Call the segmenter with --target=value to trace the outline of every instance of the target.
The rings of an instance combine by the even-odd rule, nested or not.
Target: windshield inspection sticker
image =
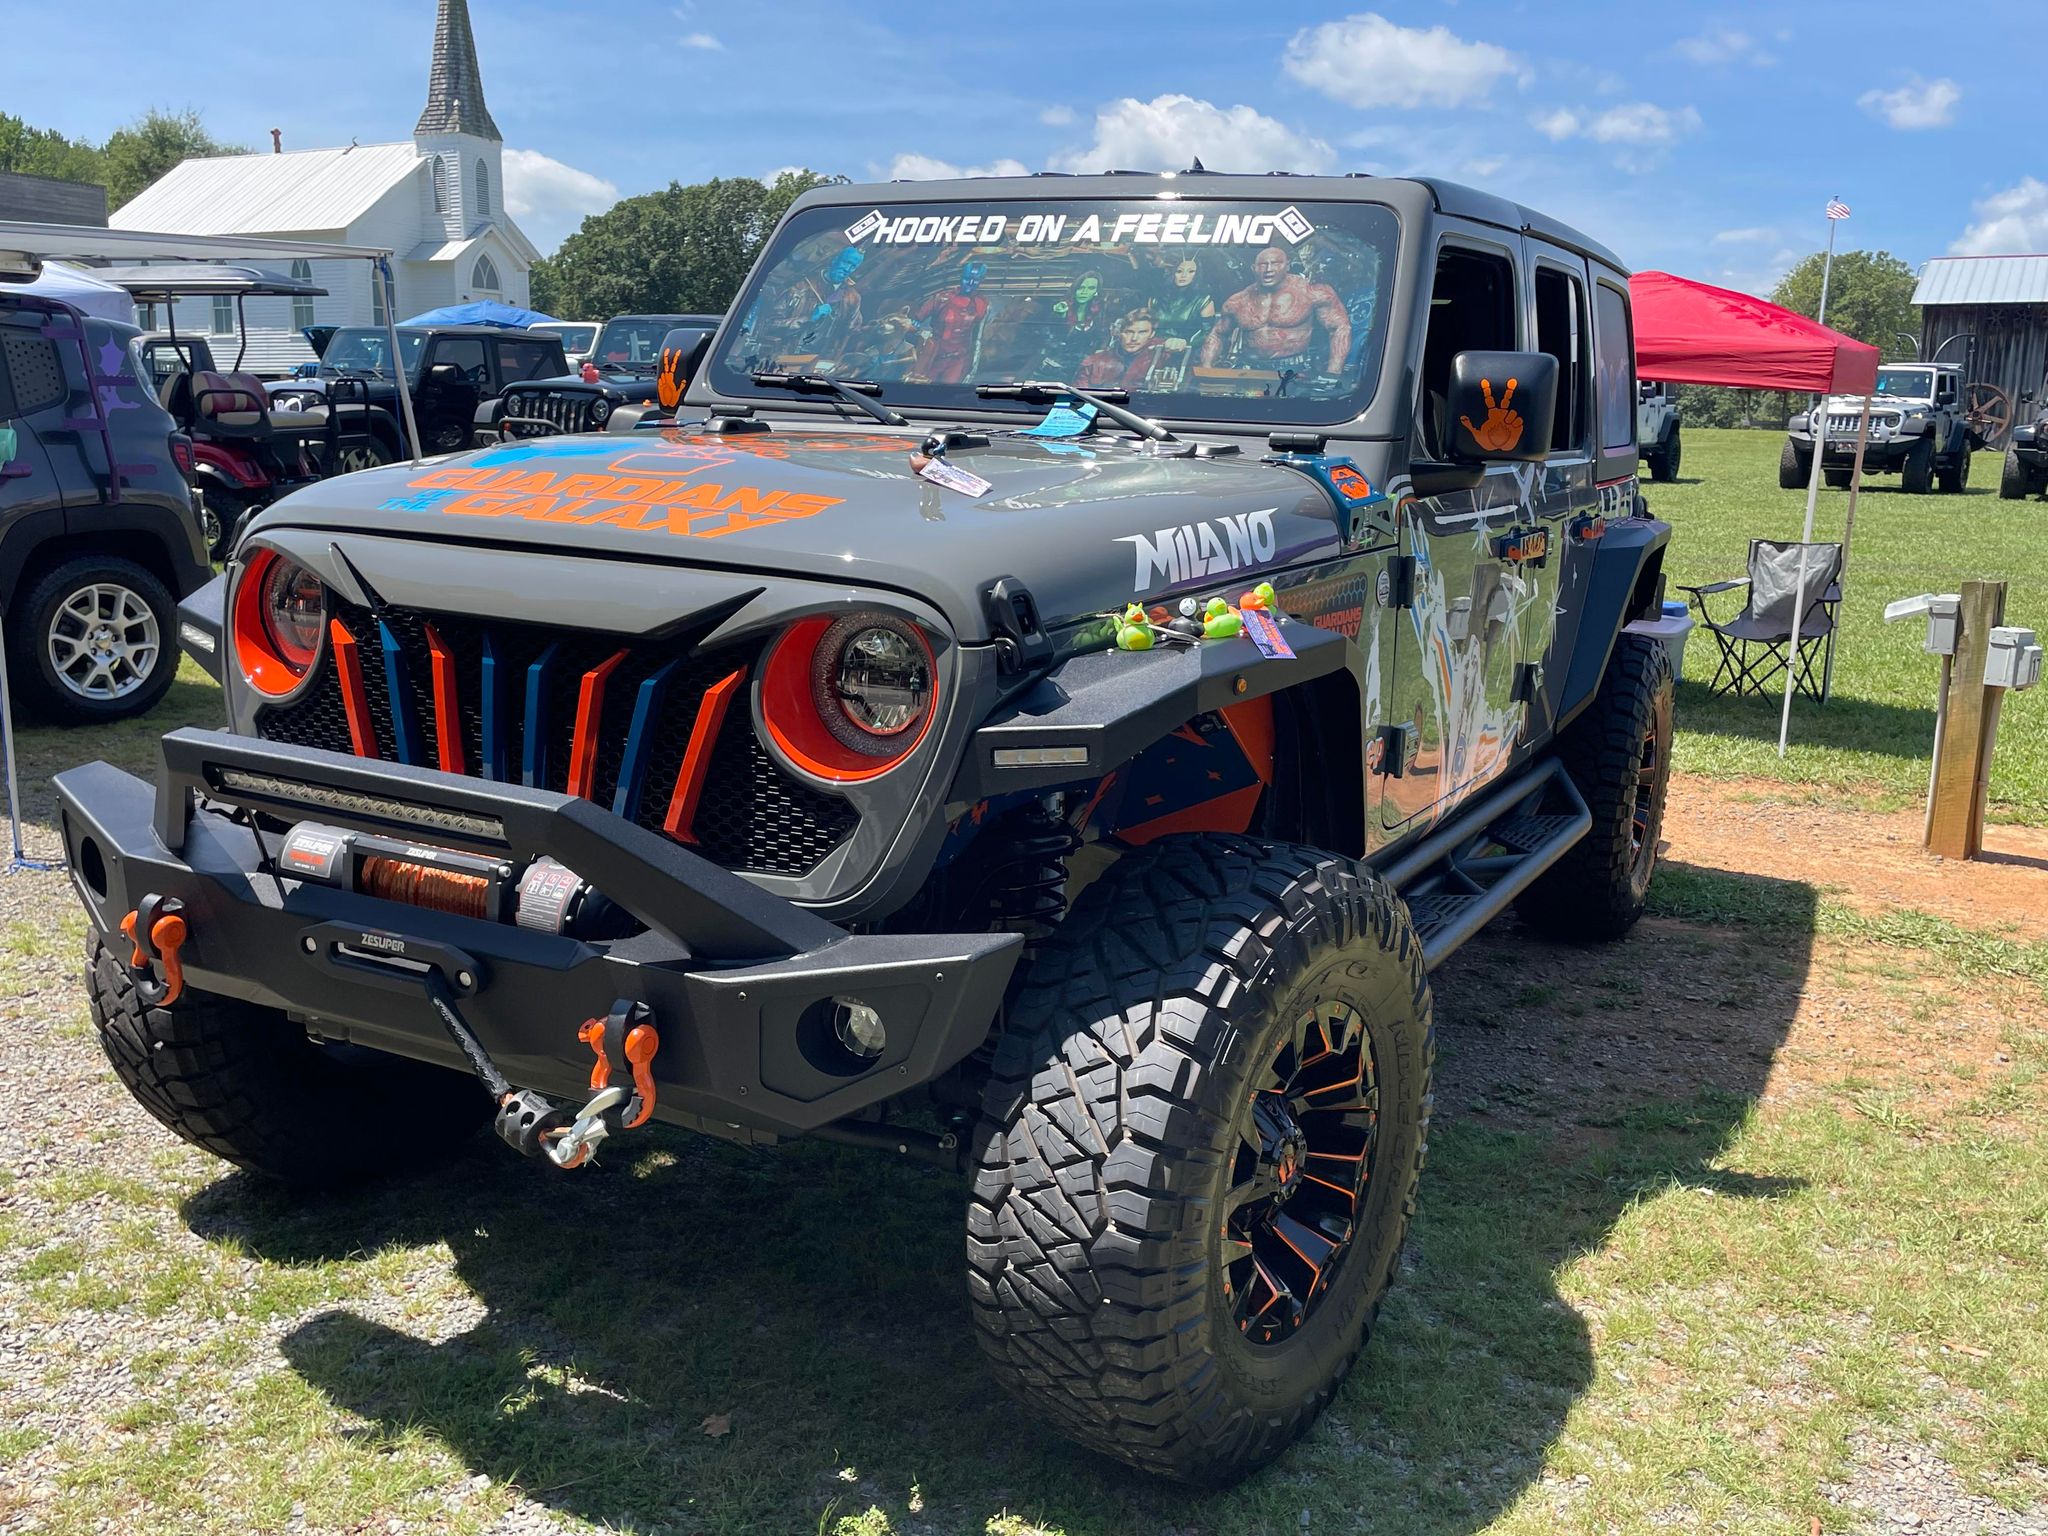
[[[1043,419],[1033,427],[1022,429],[1019,435],[1053,439],[1063,439],[1079,436],[1091,427],[1097,415],[1096,407],[1088,403],[1063,401],[1054,405]]]
[[[922,454],[912,456],[911,463],[916,474],[923,479],[937,485],[958,491],[970,497],[980,497],[992,488],[991,482],[968,471],[956,467],[939,458]]]

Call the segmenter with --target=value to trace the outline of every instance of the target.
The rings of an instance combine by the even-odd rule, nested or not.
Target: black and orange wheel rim
[[[1379,1083],[1369,1032],[1358,1010],[1341,1001],[1321,1001],[1307,1008],[1253,1087],[1240,1115],[1221,1232],[1222,1292],[1238,1331],[1254,1345],[1276,1345],[1295,1335],[1328,1295],[1356,1234],[1371,1176],[1377,1129]]]
[[[1671,707],[1668,693],[1658,697],[1640,745],[1636,765],[1630,830],[1632,874],[1639,883],[1645,881],[1655,858],[1669,763],[1668,747],[1671,731]]]

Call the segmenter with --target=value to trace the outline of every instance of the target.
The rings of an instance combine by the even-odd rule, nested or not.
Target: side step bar
[[[1590,811],[1559,760],[1552,758],[1527,775],[1480,798],[1382,868],[1381,873],[1403,896],[1422,944],[1425,964],[1431,971],[1497,915],[1591,829]]]

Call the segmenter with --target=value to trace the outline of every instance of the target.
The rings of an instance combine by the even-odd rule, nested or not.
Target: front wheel
[[[1652,481],[1667,483],[1675,481],[1678,477],[1682,461],[1682,440],[1679,426],[1674,423],[1664,443],[1647,457]]]
[[[1933,489],[1935,469],[1934,443],[1931,435],[1923,435],[1911,447],[1905,457],[1901,470],[1901,490],[1908,495],[1928,495]]]
[[[2027,468],[2015,450],[2008,449],[2004,456],[1999,491],[2001,499],[2024,499],[2030,490]]]
[[[151,709],[169,688],[177,669],[179,654],[175,640],[175,604],[157,576],[131,560],[110,556],[84,556],[66,561],[35,582],[11,618],[8,646],[12,679],[37,715],[56,724],[102,723],[129,718]]]
[[[1953,461],[1948,466],[1937,466],[1937,480],[1941,493],[1950,495],[1963,493],[1967,488],[1971,464],[1971,452],[1967,440],[1958,448]]]
[[[1433,1053],[1431,993],[1414,930],[1401,900],[1370,870],[1333,854],[1233,837],[1168,839],[1125,857],[1082,895],[1064,924],[1036,952],[1014,993],[985,1094],[969,1220],[970,1291],[979,1339],[1001,1385],[1076,1441],[1148,1471],[1195,1483],[1229,1483],[1279,1454],[1324,1407],[1362,1345],[1394,1270],[1425,1154]]]
[[[1797,443],[1788,439],[1782,447],[1779,468],[1779,482],[1781,489],[1803,489],[1807,485],[1811,469],[1811,453],[1801,453]]]

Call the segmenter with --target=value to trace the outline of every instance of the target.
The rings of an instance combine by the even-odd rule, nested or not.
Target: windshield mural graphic
[[[1382,345],[1382,287],[1390,279],[1397,221],[1380,206],[1146,200],[1118,202],[909,205],[852,217],[844,207],[812,209],[786,226],[746,295],[711,374],[721,393],[755,396],[754,372],[798,373],[878,384],[892,404],[975,405],[975,385],[1051,379],[1095,391],[1125,390],[1149,413],[1202,417],[1339,420],[1364,408]]]

